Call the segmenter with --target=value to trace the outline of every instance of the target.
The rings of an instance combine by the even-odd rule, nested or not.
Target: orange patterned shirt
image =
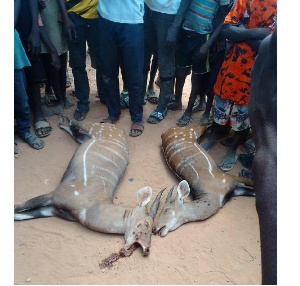
[[[246,42],[234,42],[227,53],[225,57],[216,80],[214,88],[214,93],[224,99],[233,100],[237,105],[248,106],[249,104],[251,68],[254,62],[256,53]],[[224,21],[224,25],[229,24],[237,25],[238,23],[242,23],[245,27],[250,29],[254,28],[269,27],[273,29],[276,21],[277,9],[277,0],[236,0],[236,2],[232,9],[227,15]]]

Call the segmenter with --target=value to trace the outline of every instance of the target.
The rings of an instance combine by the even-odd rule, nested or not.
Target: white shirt
[[[113,22],[122,23],[134,24],[143,23],[144,9],[144,1],[142,0],[99,0],[97,9],[101,17]]]
[[[167,14],[177,14],[177,12],[181,2],[181,0],[145,0],[145,2],[149,8],[153,11],[154,11]],[[182,0],[184,1],[186,0]]]

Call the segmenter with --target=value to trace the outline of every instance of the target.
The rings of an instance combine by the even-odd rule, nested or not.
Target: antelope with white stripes
[[[165,205],[160,214],[155,220],[153,232],[162,236],[166,236],[169,231],[173,231],[183,224],[192,221],[205,220],[217,212],[231,196],[254,196],[255,194],[252,189],[253,185],[253,181],[251,180],[225,173],[220,169],[213,159],[196,141],[199,136],[205,131],[206,126],[194,126],[169,128],[162,136],[162,149],[167,163],[181,181],[177,188],[177,195],[175,201],[171,203],[173,188],[171,189],[167,197]],[[184,202],[184,200],[190,193],[190,186],[193,201]]]
[[[152,190],[149,186],[142,188],[137,192],[138,206],[134,208],[127,208],[113,203],[114,194],[118,184],[129,162],[129,154],[125,138],[124,132],[112,124],[104,123],[81,123],[81,126],[71,120],[69,116],[61,116],[58,125],[72,135],[77,142],[81,143],[71,160],[58,187],[50,193],[33,198],[21,204],[16,205],[14,209],[14,219],[18,221],[39,218],[55,216],[72,221],[76,221],[93,230],[106,233],[125,234],[125,245],[121,252],[125,256],[130,255],[138,244],[142,247],[144,256],[149,254],[153,224],[153,219],[156,214],[162,192],[159,192],[148,213],[147,206],[151,198]],[[65,118],[69,121],[69,125],[63,125]]]

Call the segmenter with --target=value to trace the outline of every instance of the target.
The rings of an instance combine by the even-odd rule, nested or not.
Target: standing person
[[[275,27],[274,33],[266,38],[262,43],[252,69],[249,114],[252,126],[253,137],[256,148],[253,164],[253,178],[255,186],[256,196],[256,207],[259,219],[261,251],[262,285],[277,285],[277,28]]]
[[[160,77],[160,90],[157,107],[150,115],[147,120],[148,123],[156,124],[163,120],[167,113],[167,106],[172,97],[173,91],[175,68],[175,47],[177,35],[179,29],[190,1],[186,1],[176,0],[172,1],[166,0],[161,1],[155,0],[145,0],[145,13],[144,18],[145,32],[145,55],[144,78],[144,90],[146,90],[147,79],[150,68],[150,62],[153,51],[157,50],[158,62],[158,66]]]
[[[230,171],[234,166],[238,157],[236,153],[238,147],[248,134],[250,126],[248,110],[250,90],[251,69],[261,41],[273,31],[276,22],[277,4],[277,0],[237,0],[232,9],[225,18],[224,24],[225,26],[222,31],[223,35],[231,42],[231,46],[226,55],[220,70],[214,87],[215,99],[215,103],[213,109],[213,114],[214,120],[211,132],[206,141],[200,144],[207,152],[212,147],[219,133],[221,133],[228,123],[235,132],[232,144],[222,161],[221,169],[224,171]]]
[[[143,120],[143,103],[144,99],[143,88],[144,45],[144,28],[143,24],[144,4],[143,0],[120,1],[116,0],[100,0],[98,5],[99,17],[99,30],[98,34],[99,40],[99,48],[100,62],[106,94],[106,98],[108,113],[108,117],[101,121],[107,123],[114,123],[118,120],[121,113],[119,82],[119,68],[122,62],[122,70],[128,91],[129,95],[129,110],[132,122],[129,135],[135,137],[141,135],[144,129]]]
[[[24,67],[27,85],[27,92],[30,108],[32,112],[35,132],[39,138],[49,136],[52,129],[49,123],[45,118],[42,109],[40,89],[40,85],[47,80],[43,64],[40,53],[41,51],[41,46],[40,29],[38,21],[38,0],[25,0],[21,1],[20,12],[17,23],[16,28],[19,34],[23,46],[30,61],[31,66]]]
[[[21,42],[18,32],[14,29],[14,115],[17,125],[18,132],[21,139],[23,140],[31,147],[38,150],[43,148],[45,145],[44,141],[39,138],[30,131],[30,110],[28,102],[28,98],[26,88],[26,79],[24,69],[25,66],[30,66],[30,62],[26,54]],[[21,0],[14,0],[14,23],[15,27],[20,11]]]
[[[73,116],[78,121],[84,120],[89,110],[89,103],[90,105],[89,96],[90,90],[89,81],[86,69],[86,61],[87,45],[88,45],[92,63],[92,67],[96,69],[96,75],[97,89],[99,89],[98,85],[100,80],[100,72],[98,68],[97,58],[96,54],[99,47],[99,30],[98,17],[97,10],[98,0],[84,0],[78,1],[70,0],[66,0],[66,7],[69,19],[75,25],[75,30],[72,34],[72,40],[67,38],[67,42],[69,50],[69,63],[72,70],[74,80],[75,94],[78,101],[76,109]]]
[[[199,104],[203,110],[205,106],[205,92],[208,80],[208,75],[210,71],[209,51],[218,37],[221,30],[223,21],[228,11],[230,0],[191,0],[190,4],[181,28],[176,59],[176,77],[175,100],[168,108],[172,110],[178,110],[182,109],[182,92],[186,77],[192,69],[191,82],[191,90],[188,105],[182,117],[178,119],[177,124],[179,126],[186,126],[193,120],[193,107],[198,94],[200,94],[200,100]],[[217,28],[213,29],[213,25],[214,19],[220,9],[221,21]]]
[[[60,66],[58,70],[53,66],[52,61],[51,53],[47,45],[42,41],[41,46],[42,47],[41,54],[47,78],[47,83],[54,92],[56,100],[51,102],[51,99],[45,102],[49,107],[49,105],[56,106],[52,109],[54,113],[58,114],[62,112],[64,108],[69,108],[74,105],[66,98],[66,80],[67,58],[67,53],[68,49],[66,41],[63,35],[62,22],[62,17],[60,13],[59,7],[56,0],[42,0],[43,5],[40,9],[41,18],[43,27],[53,46],[55,48],[60,60]],[[47,95],[47,84],[45,91]]]

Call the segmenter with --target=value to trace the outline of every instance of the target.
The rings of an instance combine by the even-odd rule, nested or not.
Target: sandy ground
[[[204,285],[229,284],[260,284],[261,274],[260,243],[258,221],[254,198],[238,197],[231,200],[215,215],[205,221],[185,224],[175,231],[169,233],[166,237],[152,236],[152,245],[149,257],[143,257],[139,248],[130,257],[121,259],[115,262],[112,268],[100,269],[99,264],[102,260],[123,247],[124,243],[122,235],[105,234],[92,231],[75,222],[71,222],[58,218],[39,219],[20,222],[14,222],[14,284],[43,284],[165,284],[200,284]],[[161,152],[161,134],[169,128],[175,126],[183,111],[169,112],[165,120],[157,125],[146,123],[147,118],[156,105],[147,102],[144,109],[145,130],[142,136],[135,138],[129,137],[130,119],[128,110],[123,110],[117,125],[124,129],[130,152],[130,163],[116,192],[114,203],[129,206],[136,206],[136,193],[142,186],[150,185],[155,195],[163,188],[178,184],[178,180],[167,166]],[[50,136],[44,139],[46,146],[40,151],[34,150],[19,140],[19,154],[14,160],[14,200],[15,204],[39,195],[46,194],[56,188],[78,144],[65,132],[57,127],[57,116],[47,118],[54,129]],[[91,103],[89,112],[86,120],[98,122],[107,116],[107,109],[96,97],[95,71],[88,66],[91,89],[90,99]],[[210,152],[218,164],[227,148],[217,144]],[[188,78],[184,90],[184,106],[186,106],[190,89],[190,82]],[[238,174],[241,166],[238,162],[231,173]],[[199,111],[195,116],[194,123],[203,114]],[[72,115],[74,108],[65,111]],[[75,103],[76,99],[69,95],[70,100]]]

